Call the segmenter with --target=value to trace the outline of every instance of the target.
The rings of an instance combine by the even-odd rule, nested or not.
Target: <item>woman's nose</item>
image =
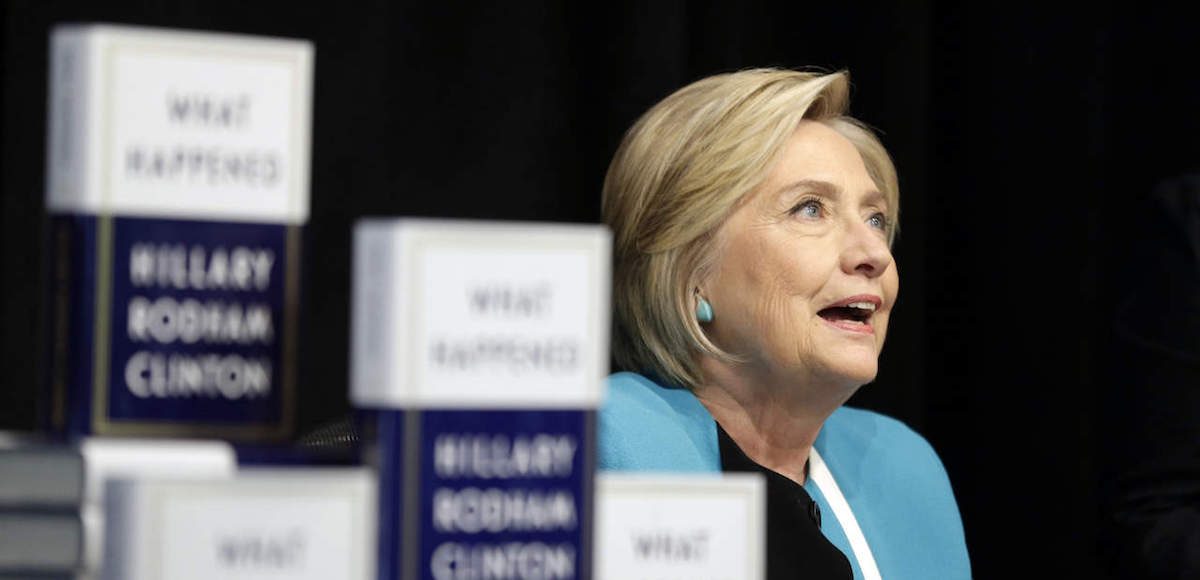
[[[881,231],[865,223],[857,221],[847,229],[841,258],[843,270],[849,274],[865,275],[872,278],[883,274],[892,262],[893,258],[885,236]]]

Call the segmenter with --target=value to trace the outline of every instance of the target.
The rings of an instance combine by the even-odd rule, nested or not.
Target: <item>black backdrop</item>
[[[1121,227],[1123,206],[1162,177],[1197,165],[1195,104],[1200,91],[1192,60],[1200,44],[1181,12],[1069,11],[1007,5],[1003,9],[908,2],[902,7],[859,7],[760,0],[736,2],[497,3],[452,7],[436,2],[295,2],[10,0],[0,14],[0,208],[0,270],[3,274],[0,428],[30,428],[38,369],[39,321],[47,30],[54,21],[105,21],[309,38],[316,46],[311,220],[305,234],[301,430],[345,412],[350,224],[363,215],[409,215],[585,222],[598,221],[602,173],[624,129],[650,104],[691,80],[714,72],[765,65],[849,68],[854,81],[854,113],[879,129],[898,162],[903,194],[902,229],[896,250],[903,286],[879,380],[857,394],[853,403],[893,414],[923,433],[940,452],[955,485],[977,577],[1106,577],[1107,564],[1097,544],[1099,466],[1108,456],[1099,446],[1101,382],[1095,371],[1108,329],[1107,254],[1129,240]]]

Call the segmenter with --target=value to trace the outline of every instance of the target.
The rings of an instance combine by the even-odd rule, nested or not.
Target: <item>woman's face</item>
[[[716,318],[705,327],[714,343],[728,352],[746,357],[755,370],[798,380],[832,380],[859,386],[875,379],[878,356],[885,339],[889,314],[898,293],[898,273],[888,245],[888,210],[885,199],[868,174],[859,153],[849,141],[823,124],[802,120],[765,180],[718,230],[715,266],[699,290],[712,304]]]

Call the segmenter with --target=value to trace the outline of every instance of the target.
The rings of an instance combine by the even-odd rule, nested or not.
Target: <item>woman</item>
[[[611,470],[760,471],[768,481],[768,576],[772,578],[965,578],[971,575],[960,518],[944,468],[926,441],[899,422],[869,411],[841,407],[860,386],[873,380],[899,283],[891,251],[899,203],[896,171],[886,151],[870,131],[847,115],[847,75],[760,69],[709,77],[679,90],[648,111],[625,135],[604,183],[604,216],[614,233],[615,358],[628,371],[611,377],[609,400],[600,415],[600,467]]]

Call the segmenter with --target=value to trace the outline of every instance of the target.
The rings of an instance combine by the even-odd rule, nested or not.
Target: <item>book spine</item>
[[[89,430],[87,414],[81,412],[88,407],[86,379],[92,374],[92,337],[87,334],[94,304],[87,301],[95,272],[94,255],[85,250],[95,245],[95,216],[57,210],[83,199],[88,171],[87,148],[92,120],[88,103],[92,101],[90,76],[92,51],[82,28],[73,25],[55,28],[50,38],[50,66],[48,93],[46,168],[46,206],[52,212],[45,245],[48,249],[46,275],[49,295],[43,315],[49,330],[49,343],[45,348],[43,385],[38,398],[38,422],[43,429],[55,434],[80,433]]]
[[[376,568],[378,580],[395,580],[412,577],[401,575],[401,560],[412,562],[415,558],[415,544],[404,541],[405,514],[416,514],[410,511],[405,512],[405,491],[412,488],[406,485],[405,475],[415,473],[415,465],[406,472],[405,463],[410,454],[403,453],[405,421],[405,411],[361,411],[357,417],[360,423],[359,430],[362,434],[364,463],[371,466],[377,475],[379,484],[376,556]]]
[[[97,269],[94,252],[88,250],[96,246],[97,220],[93,215],[53,215],[49,223],[49,278],[50,298],[47,305],[50,340],[46,378],[39,402],[40,425],[48,432],[59,435],[87,433],[91,428],[89,410],[91,406],[90,386],[93,373],[94,357],[92,327],[96,304],[90,291],[95,285]]]
[[[142,495],[138,493],[137,480],[122,480],[110,483],[105,489],[104,503],[102,554],[100,565],[101,578],[109,580],[145,577],[144,570],[140,570],[139,560],[130,556],[131,547],[136,546],[139,539],[145,538],[144,521],[149,514]]]
[[[50,66],[48,94],[46,161],[46,205],[52,211],[71,205],[71,201],[83,198],[89,167],[87,154],[88,144],[94,121],[90,113],[94,109],[87,105],[95,100],[91,92],[93,83],[89,76],[93,56],[84,28],[76,26],[65,26],[54,29],[50,38]]]

